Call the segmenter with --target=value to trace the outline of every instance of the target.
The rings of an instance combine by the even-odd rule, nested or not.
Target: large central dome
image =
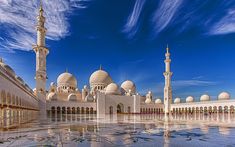
[[[91,86],[93,85],[100,84],[104,84],[106,86],[111,83],[112,83],[112,79],[111,78],[107,72],[101,69],[99,70],[98,70],[93,73],[92,74],[90,77],[89,82]]]
[[[70,73],[67,72],[60,74],[58,78],[57,79],[57,83],[58,87],[66,85],[67,86],[77,87],[77,82],[76,78]]]

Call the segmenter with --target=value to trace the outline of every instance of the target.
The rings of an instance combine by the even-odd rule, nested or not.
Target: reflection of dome
[[[111,83],[106,87],[105,94],[114,94],[112,95],[118,94],[118,89],[119,91],[118,85],[114,83]]]
[[[135,93],[136,92],[136,88],[135,84],[131,81],[129,80],[124,81],[121,85],[121,87],[125,92],[129,92],[130,89],[132,93]]]
[[[188,96],[186,99],[186,103],[189,103],[194,101],[194,98],[192,96]]]
[[[210,101],[210,96],[206,94],[205,94],[200,97],[200,101]]]
[[[48,94],[47,99],[47,100],[56,101],[57,99],[57,94],[53,92],[52,92]]]
[[[67,72],[60,74],[58,78],[57,79],[57,83],[58,87],[64,86],[68,86],[77,87],[77,82],[76,78],[70,73]]]
[[[218,95],[218,100],[229,100],[230,98],[230,94],[226,92],[223,92]]]
[[[162,104],[162,103],[161,99],[156,99],[155,102],[155,104]]]
[[[104,84],[106,86],[111,83],[112,83],[112,79],[111,78],[107,72],[101,69],[99,70],[98,70],[93,73],[92,74],[90,77],[89,81],[91,86],[93,85],[100,84]]]
[[[219,127],[219,133],[223,135],[230,135],[230,129],[226,127]]]
[[[175,98],[174,103],[177,104],[181,102],[181,99],[179,98]]]
[[[147,104],[151,103],[151,99],[149,98],[148,97],[145,101],[146,105]]]
[[[76,94],[72,93],[68,95],[68,100],[71,101],[77,101],[77,97]]]
[[[202,132],[207,134],[209,131],[209,130],[208,126],[204,125],[200,127]]]

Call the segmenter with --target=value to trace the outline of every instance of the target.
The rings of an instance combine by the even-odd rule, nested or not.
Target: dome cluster
[[[218,96],[218,100],[229,100],[230,98],[230,94],[226,92],[221,92]],[[206,102],[211,100],[211,97],[209,95],[205,94],[203,94],[202,96],[201,94],[200,101],[201,102]],[[186,103],[189,103],[194,102],[194,98],[192,96],[188,96],[186,99]],[[175,105],[176,104],[180,103],[180,98],[176,98],[174,101]]]
[[[67,72],[67,71],[59,75],[57,79],[57,84],[56,84],[52,82],[50,85],[49,95],[48,93],[47,98],[49,100],[56,100],[58,96],[61,100],[66,101],[77,101],[81,96],[81,100],[88,101],[86,102],[91,102],[95,101],[95,96],[98,91],[104,93],[108,95],[119,95],[121,94],[130,96],[136,94],[136,88],[135,83],[129,80],[125,81],[122,83],[120,89],[117,84],[112,81],[112,79],[109,74],[105,71],[101,69],[99,69],[92,73],[89,79],[90,87],[86,86],[84,86],[81,93],[77,87],[78,85],[77,80],[71,73]]]

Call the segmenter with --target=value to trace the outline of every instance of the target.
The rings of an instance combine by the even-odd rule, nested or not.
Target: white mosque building
[[[226,92],[223,92],[218,95],[218,100],[212,101],[209,95],[202,95],[200,101],[196,102],[193,96],[186,97],[186,102],[183,103],[180,98],[175,98],[172,104],[172,92],[171,81],[172,73],[170,69],[170,64],[171,62],[169,49],[167,46],[165,57],[165,71],[163,74],[165,78],[164,97],[163,99],[154,99],[153,93],[150,91],[144,96],[140,95],[136,90],[136,86],[134,82],[130,80],[123,81],[122,85],[118,85],[113,81],[111,76],[106,71],[101,68],[92,73],[89,79],[89,85],[85,85],[82,89],[78,89],[78,81],[72,74],[66,71],[58,76],[56,83],[51,83],[49,89],[46,89],[47,72],[46,65],[46,56],[48,55],[49,51],[45,43],[46,28],[44,27],[45,19],[43,15],[43,9],[41,4],[39,11],[39,15],[36,17],[38,22],[36,27],[37,33],[37,43],[33,46],[36,56],[36,74],[35,78],[36,82],[36,88],[32,91],[21,78],[17,76],[12,68],[0,60],[0,103],[1,113],[7,113],[3,110],[14,110],[12,109],[39,111],[41,115],[46,115],[46,113],[77,114],[95,114],[99,115],[104,114],[115,114],[119,113],[134,114],[147,114],[156,113],[158,114],[163,113],[167,114],[196,113],[201,113],[234,112],[235,100],[232,100],[230,94]]]

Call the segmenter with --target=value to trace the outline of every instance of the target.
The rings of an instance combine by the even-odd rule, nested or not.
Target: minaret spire
[[[173,73],[171,72],[170,65],[171,62],[169,49],[168,45],[167,45],[165,57],[166,57],[164,63],[165,61],[165,70],[164,74],[165,80],[164,95],[164,110],[165,114],[169,114],[170,112],[170,106],[172,102],[172,92],[171,81],[171,77]]]
[[[167,43],[167,49],[166,47],[167,53],[169,53],[169,48]]]
[[[35,78],[36,82],[36,95],[39,100],[39,102],[40,114],[45,115],[46,113],[46,81],[47,77],[46,66],[46,58],[49,52],[48,48],[46,48],[45,41],[46,29],[44,25],[45,23],[45,18],[43,15],[44,10],[43,9],[42,0],[40,0],[39,13],[37,17],[37,23],[36,27],[37,35],[37,41],[35,45],[33,45],[33,49],[36,55],[36,74]]]

